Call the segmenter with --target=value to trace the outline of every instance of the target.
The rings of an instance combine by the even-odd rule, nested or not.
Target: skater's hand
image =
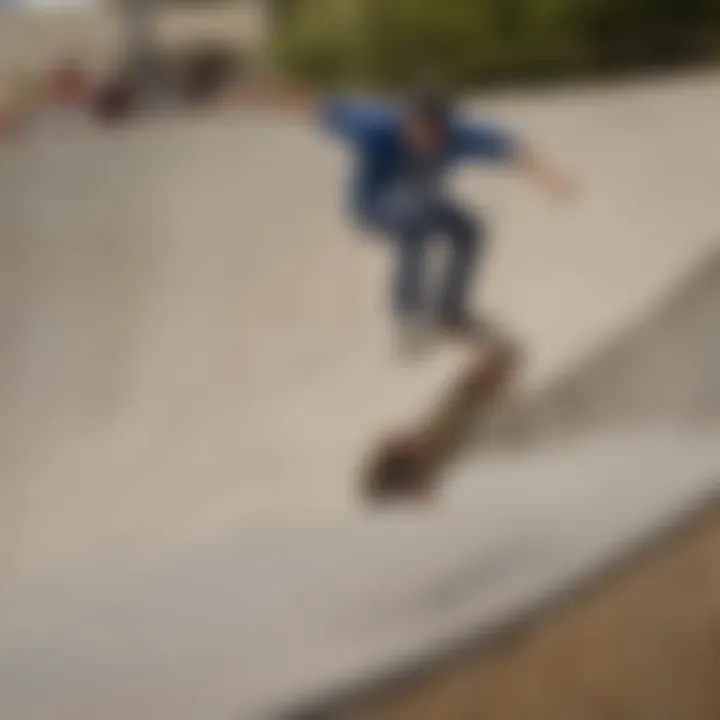
[[[530,147],[526,145],[520,145],[517,151],[515,159],[516,165],[533,179],[556,200],[566,202],[574,199],[577,192],[577,185],[574,178],[564,171],[550,164]]]
[[[560,202],[569,202],[574,200],[578,192],[578,186],[575,178],[569,174],[561,171],[556,171],[551,174],[547,181],[546,186],[551,196],[556,200]]]

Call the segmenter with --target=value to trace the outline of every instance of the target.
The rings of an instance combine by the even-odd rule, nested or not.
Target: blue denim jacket
[[[320,123],[334,136],[349,144],[355,152],[355,166],[351,186],[350,200],[353,212],[361,218],[366,215],[368,210],[402,179],[407,169],[407,152],[402,138],[401,114],[390,105],[337,98],[331,98],[321,106]],[[428,178],[426,168],[424,181],[440,186],[448,170],[463,160],[476,160],[488,162],[502,162],[510,159],[514,151],[514,140],[509,134],[494,126],[478,122],[464,122],[457,119],[451,122],[444,146],[430,171],[435,177]]]

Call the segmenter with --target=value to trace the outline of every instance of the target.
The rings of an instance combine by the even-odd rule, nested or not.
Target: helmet
[[[425,121],[437,126],[446,126],[453,115],[453,103],[450,95],[438,87],[428,86],[422,86],[412,90],[407,96],[405,104],[405,110],[408,115],[421,118]]]

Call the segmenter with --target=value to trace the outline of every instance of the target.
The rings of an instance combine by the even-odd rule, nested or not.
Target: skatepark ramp
[[[720,321],[720,247],[694,269],[648,316],[609,341],[606,347],[575,369],[566,373],[490,438],[481,432],[478,440],[485,454],[514,448],[516,459],[525,456],[534,463],[537,477],[568,462],[567,449],[594,446],[575,467],[578,473],[574,480],[587,489],[580,477],[588,474],[610,490],[620,476],[627,481],[620,503],[611,512],[626,512],[633,502],[643,503],[648,511],[662,490],[663,461],[658,443],[674,444],[679,437],[692,438],[686,448],[697,453],[696,460],[707,450],[714,459],[695,477],[704,478],[686,498],[695,497],[689,504],[679,503],[660,523],[658,514],[635,527],[636,537],[629,543],[620,524],[610,521],[623,552],[606,556],[610,564],[593,565],[588,575],[575,577],[564,589],[583,587],[582,581],[621,560],[636,559],[649,547],[653,548],[710,508],[717,508],[720,497],[720,453],[710,448],[720,446],[720,344],[716,330]],[[393,688],[408,688],[414,677],[427,678],[436,666],[451,662],[462,668],[462,657],[498,629],[491,623],[480,623],[467,633],[457,635],[390,673],[291,708],[286,717],[372,718],[373,698],[383,708],[383,698],[392,698]],[[495,557],[485,556],[485,564],[470,564],[446,575],[445,582],[436,588],[438,604],[451,606],[453,595],[472,593],[474,584],[491,586],[519,560],[514,553],[526,554],[512,543]],[[484,463],[477,454],[467,459],[457,470],[457,483],[483,482],[477,477]],[[637,474],[647,474],[648,485],[638,493]],[[565,598],[558,585],[548,599]],[[515,488],[525,494],[532,486],[524,484]],[[520,612],[512,620],[527,620],[527,614]],[[545,607],[540,601],[532,609],[535,614]],[[709,445],[695,444],[704,435]],[[553,457],[546,448],[557,448]],[[548,483],[542,490],[553,491]]]
[[[603,427],[633,426],[663,420],[709,423],[717,421],[720,408],[720,380],[717,371],[720,361],[720,350],[714,330],[720,311],[720,250],[715,250],[698,264],[679,285],[657,301],[657,306],[577,367],[564,373],[516,415],[494,440],[510,442],[519,437],[537,444],[559,437],[567,438]]]
[[[550,613],[541,603],[509,625],[526,631],[503,648],[502,659],[494,664],[488,636],[497,641],[496,628],[482,624],[389,675],[316,698],[304,706],[294,706],[287,717],[370,718],[410,718],[465,717],[469,707],[480,717],[508,717],[508,705],[514,709],[512,717],[534,718],[543,702],[551,703],[556,717],[591,717],[609,706],[619,713],[660,708],[675,716],[689,692],[696,693],[691,703],[697,718],[714,718],[718,696],[700,681],[694,684],[690,674],[714,673],[715,666],[707,653],[694,654],[697,664],[681,653],[688,645],[689,627],[717,622],[717,606],[710,601],[709,577],[716,575],[720,498],[720,476],[716,471],[694,505],[675,515],[675,521],[664,528],[647,527],[646,540],[612,558],[608,570],[620,571],[600,574],[602,592],[598,588],[596,567],[591,573],[593,592],[576,597],[572,591],[586,588],[588,583],[570,583],[570,596],[552,594]],[[690,428],[710,433],[714,443],[720,444],[720,345],[716,330],[720,321],[720,250],[715,250],[649,313],[557,381],[490,436],[482,431],[477,439],[485,449],[514,448],[522,454],[559,441],[571,444],[581,438],[625,427],[627,441],[641,428],[664,422],[684,433]],[[636,679],[630,683],[618,681],[620,674],[637,670],[637,662],[648,668],[643,677],[658,682],[669,661],[668,654],[677,659],[675,678],[661,690]],[[543,689],[527,698],[517,689],[530,672]],[[454,579],[456,592],[476,581],[474,567]],[[572,673],[566,665],[569,651],[589,667]],[[621,661],[623,639],[635,650],[632,659]],[[495,569],[490,562],[481,581],[492,583]],[[618,445],[614,450],[618,462],[631,462]],[[544,632],[524,620],[545,619]],[[578,707],[577,694],[582,687],[590,694]],[[652,624],[665,617],[662,631]],[[647,472],[641,463],[632,472]],[[608,665],[620,666],[613,674]],[[652,489],[644,500],[651,503]],[[548,623],[553,641],[548,643]],[[652,604],[662,606],[656,614]]]
[[[523,341],[527,354],[519,409],[479,434],[479,448],[457,459],[437,507],[374,512],[357,503],[357,463],[376,434],[425,412],[464,359],[444,348],[411,366],[396,358],[385,322],[387,250],[347,226],[337,194],[345,176],[341,152],[303,122],[246,112],[222,117],[150,119],[108,135],[96,128],[64,127],[0,149],[0,716],[21,720],[53,718],[268,718],[381,680],[468,636],[503,625],[595,573],[716,495],[720,468],[717,359],[720,145],[707,142],[720,124],[720,82],[707,76],[612,89],[499,99],[483,110],[527,135],[544,139],[549,150],[582,171],[585,194],[572,208],[549,207],[508,174],[462,174],[457,191],[495,217],[495,238],[476,299]]]

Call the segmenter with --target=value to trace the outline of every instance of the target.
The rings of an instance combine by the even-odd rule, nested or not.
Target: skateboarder
[[[473,279],[487,242],[486,230],[480,218],[451,196],[446,183],[449,171],[463,161],[481,161],[511,165],[524,171],[554,195],[564,197],[572,191],[571,181],[565,174],[543,160],[528,146],[503,129],[478,121],[463,121],[446,94],[436,88],[420,88],[410,93],[401,103],[395,104],[334,97],[315,104],[321,125],[335,137],[345,142],[354,153],[354,167],[351,188],[350,212],[364,229],[391,239],[395,257],[390,303],[401,330],[402,347],[411,351],[419,347],[429,326],[465,335],[479,329],[481,319],[473,317],[469,305]],[[427,298],[425,270],[429,240],[440,236],[449,246],[449,261],[444,271],[438,299]]]
[[[473,277],[487,241],[486,230],[480,218],[453,198],[446,187],[448,172],[460,162],[471,160],[509,164],[527,172],[553,194],[562,197],[571,192],[571,182],[563,173],[541,160],[535,152],[504,130],[485,123],[462,120],[448,97],[441,91],[432,88],[413,91],[399,107],[338,98],[328,100],[319,108],[322,125],[353,148],[355,164],[351,201],[351,213],[364,228],[388,237],[394,243],[395,265],[391,296],[392,310],[399,323],[405,348],[412,350],[421,342],[429,322],[443,330],[465,334],[477,330],[479,318],[472,317],[469,305]],[[449,259],[442,278],[438,299],[428,299],[425,284],[425,265],[429,240],[437,236],[449,245]]]

